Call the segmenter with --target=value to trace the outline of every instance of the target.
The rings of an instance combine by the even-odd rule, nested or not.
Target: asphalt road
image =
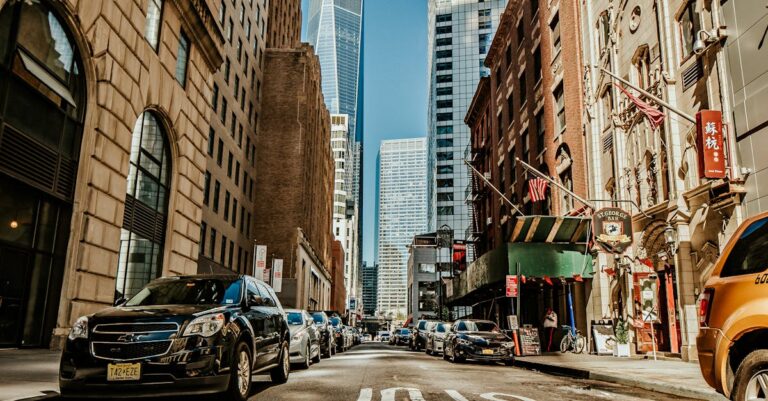
[[[250,400],[289,401],[532,401],[557,400],[682,400],[678,398],[629,387],[601,382],[553,376],[499,364],[473,363],[453,364],[438,357],[410,351],[403,347],[396,347],[378,343],[367,343],[313,365],[309,369],[292,371],[288,383],[281,385],[271,385],[268,376],[255,376]],[[7,366],[0,380],[0,400],[22,400],[26,401],[59,400],[57,382],[58,353],[47,353],[30,360],[6,357]],[[220,401],[218,397],[186,397],[164,401],[212,400]],[[20,378],[30,376],[24,369],[39,371],[41,376],[34,381],[24,381]],[[37,393],[31,397],[18,395]],[[18,369],[18,377],[13,376]]]
[[[349,351],[324,360],[307,370],[293,370],[288,383],[278,386],[269,385],[267,378],[257,377],[252,400],[383,401],[478,401],[583,400],[681,400],[679,398],[628,387],[606,383],[553,376],[498,364],[473,363],[453,364],[442,359],[421,353],[412,352],[404,348],[375,343],[368,343],[356,347]]]

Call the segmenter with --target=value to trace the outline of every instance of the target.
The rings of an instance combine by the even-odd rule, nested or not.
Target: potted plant
[[[630,357],[629,332],[629,323],[624,319],[618,321],[616,325],[615,330],[616,345],[614,349],[614,356],[619,357]]]

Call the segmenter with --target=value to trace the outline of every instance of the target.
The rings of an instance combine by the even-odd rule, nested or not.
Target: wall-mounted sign
[[[254,277],[260,280],[264,281],[264,273],[266,268],[267,250],[267,246],[263,245],[256,245],[254,252]]]
[[[283,259],[274,259],[272,269],[272,286],[274,291],[278,293],[281,292],[282,287],[283,265]]]
[[[699,170],[699,178],[721,179],[726,177],[725,148],[724,149],[723,135],[722,112],[714,110],[702,110],[696,114],[697,141]]]
[[[597,211],[593,217],[593,228],[595,241],[604,249],[608,252],[615,253],[621,253],[633,243],[631,214],[619,208],[604,208]]]
[[[506,297],[510,297],[513,298],[518,296],[518,275],[506,275]]]

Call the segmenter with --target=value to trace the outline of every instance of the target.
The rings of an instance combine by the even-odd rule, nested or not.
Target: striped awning
[[[554,216],[518,216],[510,241],[513,243],[517,242],[536,243],[558,243],[585,244],[589,239],[591,219],[586,217]]]

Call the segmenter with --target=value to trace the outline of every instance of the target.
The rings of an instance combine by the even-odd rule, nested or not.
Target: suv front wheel
[[[281,362],[274,368],[270,372],[270,376],[273,383],[280,384],[287,382],[290,371],[290,362],[289,349],[287,343],[284,343],[281,350],[280,355]]]
[[[252,365],[250,351],[248,347],[244,342],[240,342],[236,346],[232,361],[230,381],[226,395],[226,400],[237,401],[246,401],[250,393],[252,373],[251,369]]]
[[[758,400],[768,398],[768,350],[756,350],[749,354],[738,367],[735,378],[733,391],[730,398],[735,401]]]

